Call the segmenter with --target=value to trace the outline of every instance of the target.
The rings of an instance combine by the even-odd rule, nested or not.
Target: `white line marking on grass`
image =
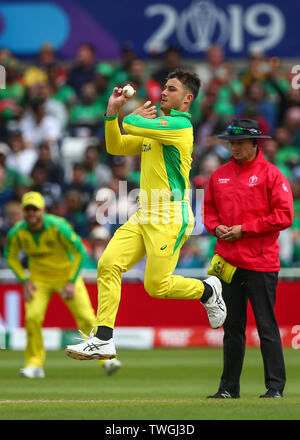
[[[87,400],[89,399],[84,400],[58,399],[60,400],[54,399],[47,399],[29,400],[25,399],[21,400],[14,400],[8,399],[10,400],[0,400],[0,404],[11,403],[15,404],[16,403],[56,403],[54,404],[61,403],[180,403],[199,402],[205,399],[126,399],[122,400],[110,399],[95,399]]]

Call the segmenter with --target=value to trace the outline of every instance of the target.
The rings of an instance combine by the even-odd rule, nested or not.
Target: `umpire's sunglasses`
[[[229,125],[227,128],[227,132],[231,135],[251,135],[249,136],[261,135],[261,131],[257,129],[253,128],[249,128],[237,127]]]

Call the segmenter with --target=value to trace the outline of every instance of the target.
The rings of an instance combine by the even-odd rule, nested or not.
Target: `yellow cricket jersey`
[[[162,206],[168,202],[180,202],[173,204],[181,209],[182,202],[189,202],[189,191],[190,187],[189,178],[192,160],[191,156],[193,149],[193,130],[189,113],[181,112],[172,109],[170,115],[153,119],[148,119],[138,115],[127,115],[123,121],[123,128],[129,135],[121,135],[119,128],[117,115],[113,117],[106,117],[105,130],[107,152],[116,155],[141,155],[141,165],[140,194],[139,198],[141,210],[151,212],[157,205]]]
[[[22,250],[27,254],[30,275],[30,279],[42,281],[67,280],[75,282],[78,276],[86,254],[85,248],[80,238],[65,219],[49,214],[44,214],[44,227],[42,231],[36,234],[31,232],[25,220],[19,222],[11,228],[8,234],[4,254],[9,265],[19,280],[23,283],[29,278],[26,275],[23,267],[19,260],[19,255]]]

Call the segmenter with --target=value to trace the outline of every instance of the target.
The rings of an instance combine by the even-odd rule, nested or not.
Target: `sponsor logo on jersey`
[[[219,184],[224,184],[228,183],[231,179],[229,178],[219,178],[218,180]]]

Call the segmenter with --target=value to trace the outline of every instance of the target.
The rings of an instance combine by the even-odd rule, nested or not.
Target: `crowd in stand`
[[[77,50],[76,59],[70,63],[59,61],[51,45],[44,45],[32,63],[23,63],[7,49],[0,50],[0,63],[6,70],[6,87],[0,90],[0,246],[2,252],[8,229],[23,216],[20,201],[23,193],[32,190],[41,192],[45,198],[48,212],[65,217],[83,239],[89,253],[84,267],[95,269],[99,258],[113,233],[136,208],[136,196],[139,185],[139,157],[110,156],[105,150],[104,115],[108,100],[114,86],[123,86],[130,82],[138,92],[121,111],[120,120],[147,99],[159,106],[160,94],[168,73],[178,67],[190,68],[198,73],[202,83],[201,91],[191,109],[195,140],[191,178],[193,194],[199,189],[205,189],[208,179],[215,169],[230,159],[229,147],[214,136],[224,130],[233,117],[245,117],[258,120],[262,133],[273,137],[260,145],[265,157],[277,166],[290,181],[294,196],[295,218],[292,227],[280,234],[282,267],[300,267],[300,91],[292,87],[291,69],[285,68],[278,58],[266,59],[262,53],[253,50],[240,66],[225,59],[223,49],[215,44],[208,49],[205,60],[188,64],[177,47],[169,47],[151,69],[151,62],[140,59],[129,46],[123,46],[121,62],[115,64],[98,60],[93,46],[84,42]],[[199,235],[194,235],[183,247],[177,268],[197,268],[206,266],[214,250],[215,238],[208,235],[205,230]],[[195,211],[196,219],[201,223],[200,213]],[[7,267],[1,256],[0,267]],[[193,200],[193,209],[200,208]]]

